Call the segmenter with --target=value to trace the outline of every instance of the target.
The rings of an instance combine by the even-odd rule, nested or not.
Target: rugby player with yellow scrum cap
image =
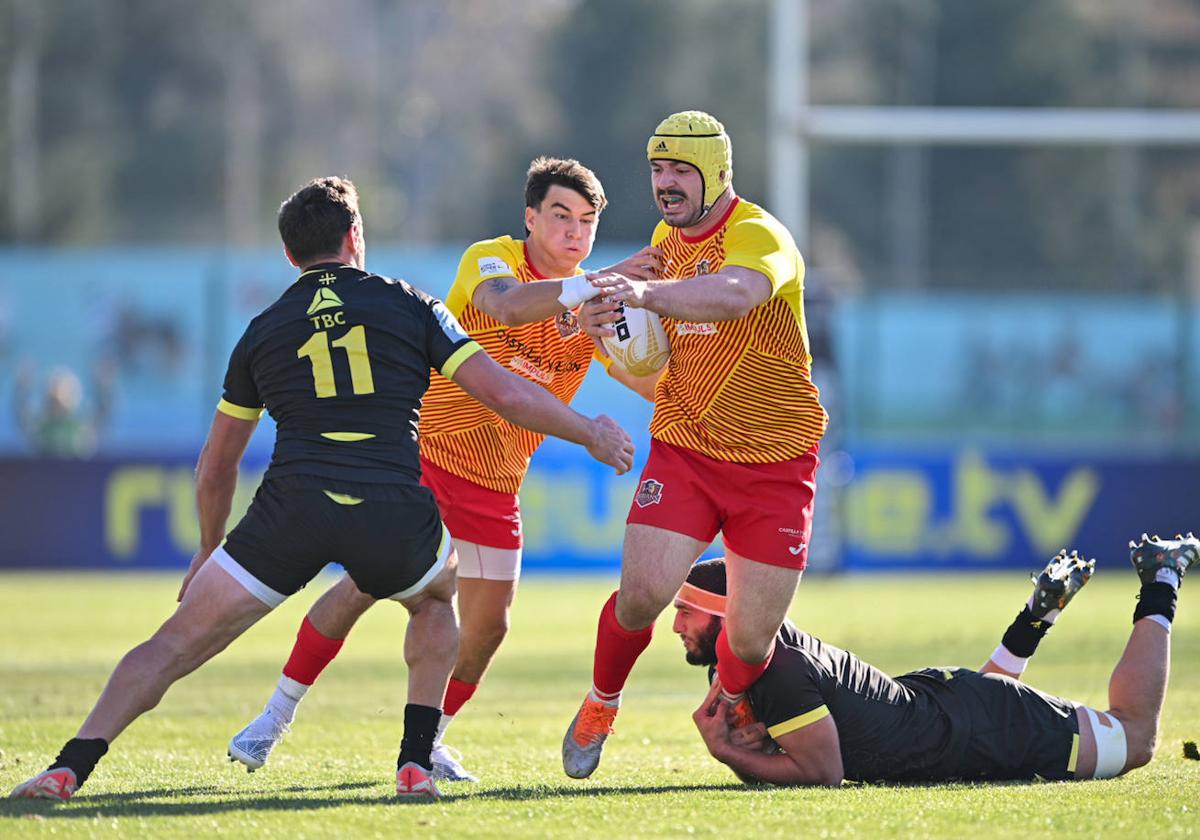
[[[737,196],[732,188],[732,144],[722,124],[706,112],[684,111],[660,122],[646,146],[654,198],[662,218],[650,243],[663,266],[658,280],[631,279],[581,310],[581,322],[593,337],[611,335],[618,305],[644,308],[660,315],[671,342],[671,357],[656,387],[650,453],[627,518],[620,587],[601,610],[594,659],[593,684],[563,740],[564,770],[574,778],[586,777],[596,769],[632,667],[649,642],[655,620],[670,603],[693,563],[719,532],[724,536],[730,583],[729,613],[716,645],[722,702],[748,713],[743,695],[769,664],[776,637],[806,563],[812,521],[819,442],[828,420],[810,376],[811,361],[802,300],[804,264],[789,232],[764,209]]]

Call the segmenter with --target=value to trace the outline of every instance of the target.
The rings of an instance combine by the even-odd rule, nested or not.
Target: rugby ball
[[[662,369],[669,359],[670,346],[667,334],[658,315],[646,309],[630,307],[621,304],[618,313],[620,317],[610,325],[616,335],[603,337],[603,343],[612,360],[632,375],[641,376],[652,374]]]

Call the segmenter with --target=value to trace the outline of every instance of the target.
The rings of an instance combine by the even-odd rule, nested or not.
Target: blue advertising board
[[[839,516],[819,520],[818,527],[839,528],[840,567],[851,571],[1031,569],[1039,567],[1058,549],[1071,546],[1106,563],[1124,560],[1124,543],[1144,531],[1171,534],[1200,526],[1200,506],[1191,490],[1200,461],[1139,455],[1083,457],[951,447],[917,450],[895,447],[853,447],[853,479],[837,492]],[[191,456],[88,460],[0,459],[0,480],[7,489],[0,510],[0,567],[182,568],[198,543]],[[537,456],[521,495],[525,521],[527,571],[613,572],[618,568],[625,518],[639,470],[619,478],[575,447],[551,441]],[[250,501],[267,462],[261,453],[250,456],[241,473],[231,521],[235,521]],[[834,506],[835,490],[818,496],[818,505]]]
[[[842,568],[849,570],[1040,568],[1059,548],[1075,548],[1103,563],[1126,562],[1126,542],[1144,531],[1169,535],[1200,527],[1200,504],[1192,490],[1200,461],[1148,455],[1105,455],[1089,457],[1007,451],[991,451],[967,446],[923,449],[862,447],[853,451],[854,477],[845,489]]]

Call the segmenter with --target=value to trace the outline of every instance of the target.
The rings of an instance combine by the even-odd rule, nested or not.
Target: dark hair
[[[339,252],[346,233],[360,219],[357,190],[348,178],[332,176],[315,179],[305,185],[281,204],[278,215],[278,226],[281,239],[294,260],[302,266],[318,257],[335,255]]]
[[[721,595],[727,595],[725,558],[717,558],[699,562],[692,566],[687,577],[687,582],[702,590]]]
[[[551,185],[559,185],[577,192],[598,212],[602,211],[608,203],[603,187],[595,173],[574,159],[561,159],[542,156],[533,160],[527,172],[525,191],[525,203],[527,207],[539,208]]]

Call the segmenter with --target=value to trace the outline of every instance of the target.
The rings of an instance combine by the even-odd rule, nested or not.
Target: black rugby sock
[[[1133,617],[1135,623],[1142,618],[1154,615],[1162,616],[1169,622],[1173,622],[1177,601],[1177,590],[1168,583],[1157,582],[1143,583],[1139,594]]]
[[[1013,621],[1002,637],[1002,645],[1014,656],[1027,659],[1033,655],[1039,644],[1054,623],[1037,618],[1033,615],[1028,606],[1025,606]]]
[[[431,753],[442,711],[436,708],[410,703],[405,706],[404,734],[402,739],[400,752],[397,762],[397,769],[408,762],[415,762],[428,771],[432,770]]]
[[[68,768],[75,773],[78,785],[82,786],[94,769],[99,760],[105,755],[109,747],[108,743],[103,739],[85,739],[73,738],[66,743],[54,761],[46,770],[52,770],[62,768]]]

